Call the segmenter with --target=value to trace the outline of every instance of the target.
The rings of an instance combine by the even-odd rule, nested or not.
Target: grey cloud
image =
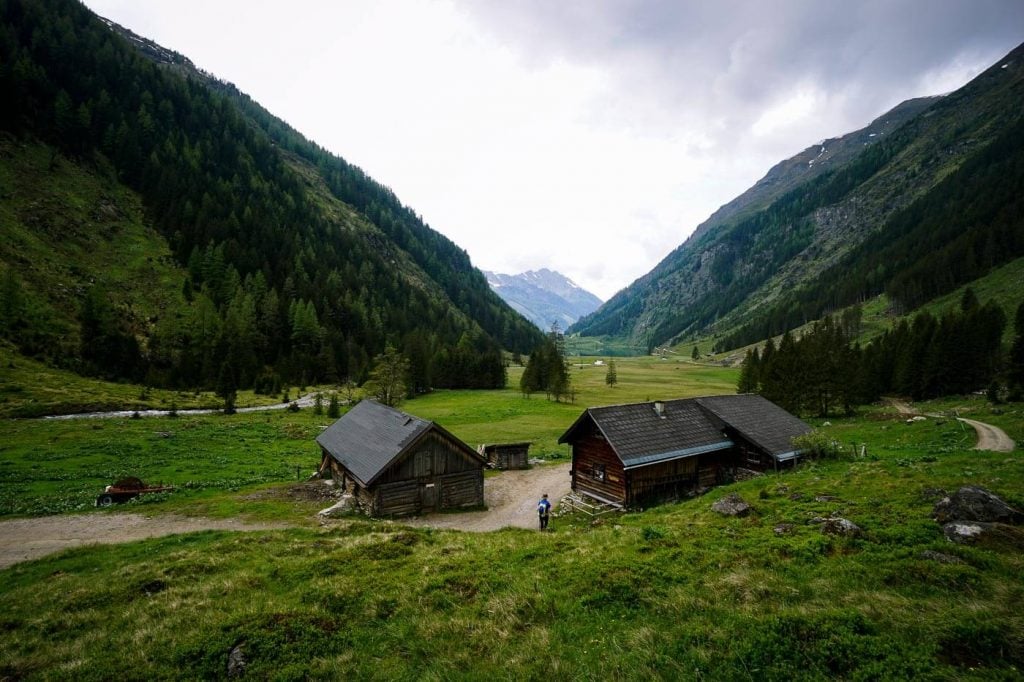
[[[778,92],[800,81],[851,97],[847,116],[861,124],[907,96],[907,86],[929,71],[964,60],[981,65],[995,60],[1024,39],[1024,3],[1019,0],[877,0],[846,2],[823,0],[734,0],[723,2],[685,2],[666,0],[639,0],[597,3],[588,0],[507,2],[497,0],[464,6],[479,26],[519,52],[526,63],[542,64],[558,59],[593,65],[616,75],[620,89],[654,102],[668,112],[715,112],[726,119],[725,129],[754,120]]]

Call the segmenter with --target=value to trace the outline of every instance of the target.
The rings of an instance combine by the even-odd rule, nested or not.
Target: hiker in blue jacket
[[[537,506],[539,516],[540,530],[544,530],[547,529],[551,505],[550,501],[548,500],[548,496],[545,492],[542,497]]]

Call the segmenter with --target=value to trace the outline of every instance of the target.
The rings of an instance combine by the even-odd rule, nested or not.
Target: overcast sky
[[[905,99],[955,90],[1024,40],[1024,0],[579,0],[496,0],[489,2],[254,0],[85,0],[92,10],[190,58],[197,66],[231,82],[307,136],[389,186],[430,224],[467,250],[477,267],[509,273],[546,267],[560,271],[604,299],[646,273],[716,209],[749,187],[777,162],[818,141],[857,129]]]

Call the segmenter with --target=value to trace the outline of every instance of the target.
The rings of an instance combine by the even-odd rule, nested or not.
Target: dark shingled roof
[[[728,434],[733,432],[781,461],[795,455],[791,438],[812,430],[805,423],[768,400],[756,395],[725,395],[721,396],[588,408],[561,437],[559,443],[570,442],[575,431],[588,420],[592,420],[627,469],[734,447],[734,442]]]
[[[792,443],[793,438],[807,433],[813,430],[806,423],[772,402],[758,395],[751,394],[704,397],[696,400],[699,404],[744,438],[778,459],[784,459],[795,454],[795,448]]]
[[[627,468],[730,448],[734,444],[707,417],[693,399],[659,402],[663,407],[660,415],[656,409],[656,403],[651,402],[593,408],[589,408],[558,441],[567,442],[576,428],[589,415]]]
[[[372,400],[363,400],[318,436],[316,440],[328,453],[365,485],[369,485],[382,472],[402,453],[435,425],[431,422],[417,418]]]

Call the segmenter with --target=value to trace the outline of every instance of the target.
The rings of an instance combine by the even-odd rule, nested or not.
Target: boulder
[[[920,554],[920,558],[933,561],[944,564],[964,564],[965,562],[961,559],[955,556],[932,550],[925,550]]]
[[[727,516],[745,516],[750,512],[751,508],[749,504],[745,501],[737,493],[731,493],[712,504],[711,508],[714,511]]]
[[[933,509],[933,518],[940,523],[961,522],[1007,523],[1014,524],[1024,522],[1024,514],[1008,505],[996,495],[983,488],[971,486],[966,486],[936,503]]]
[[[790,534],[793,530],[794,526],[790,523],[780,523],[773,527],[773,531],[775,535],[780,536]]]
[[[958,544],[972,544],[978,541],[981,536],[987,531],[992,524],[984,522],[967,522],[954,521],[943,524],[943,533],[946,538],[951,541]]]
[[[227,676],[230,678],[236,678],[244,676],[247,662],[241,643],[232,648],[228,655],[227,668]]]
[[[849,537],[857,537],[863,534],[862,529],[853,522],[841,517],[831,517],[823,520],[821,527],[822,533],[829,535],[835,535]]]
[[[355,497],[351,494],[347,493],[342,495],[339,501],[335,504],[327,508],[320,511],[318,515],[321,519],[332,518],[358,512],[358,506]]]

